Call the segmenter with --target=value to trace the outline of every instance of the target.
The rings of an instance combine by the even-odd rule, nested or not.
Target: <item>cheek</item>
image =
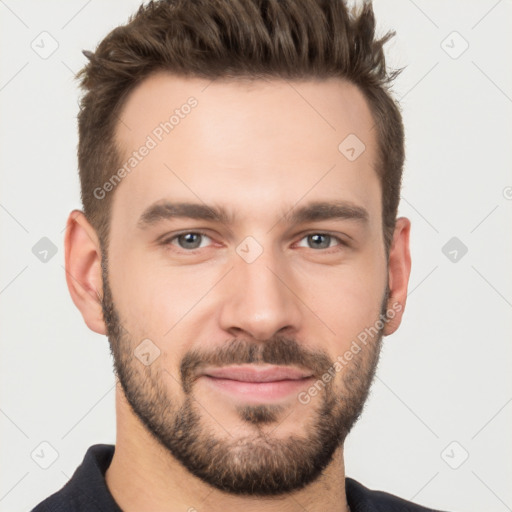
[[[337,267],[303,269],[297,282],[302,290],[299,295],[305,304],[314,312],[316,316],[330,328],[334,347],[338,351],[366,328],[372,326],[378,320],[385,291],[387,276],[384,258],[380,260],[373,256],[367,257],[360,256],[357,262],[348,263]]]
[[[119,262],[109,268],[109,278],[115,305],[127,330],[134,335],[152,336],[157,340],[163,340],[167,332],[179,324],[186,323],[194,316],[194,310],[202,299],[220,278],[219,270],[209,266],[182,267],[169,265],[160,257],[147,251],[126,248],[116,253],[112,251],[111,261]]]
[[[324,284],[324,288],[320,289],[320,284],[316,280],[317,292],[307,298],[304,302],[312,305],[311,309],[335,332],[334,336],[339,340],[343,341],[359,332],[370,324],[374,323],[379,314],[382,297],[382,286],[375,287],[376,281],[368,283],[363,283],[359,276],[347,275],[337,280],[331,275]]]

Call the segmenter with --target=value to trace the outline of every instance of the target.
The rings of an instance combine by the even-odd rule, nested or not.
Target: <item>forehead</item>
[[[363,206],[374,215],[380,211],[380,187],[374,168],[376,145],[373,118],[362,93],[352,84],[340,79],[296,81],[276,80],[235,81],[177,77],[169,73],[157,73],[144,81],[130,94],[122,110],[116,130],[116,140],[125,170],[122,181],[115,190],[114,202],[133,226],[140,214],[150,203],[165,199],[221,204],[245,218],[261,214],[270,215],[270,211],[285,204],[292,205],[302,200],[341,199]]]
[[[187,78],[163,72],[158,72],[145,79],[128,95],[117,126],[117,141],[130,147],[140,141],[139,137],[142,133],[149,134],[160,124],[170,120],[174,113],[179,116],[171,121],[174,132],[186,132],[188,127],[194,131],[195,138],[203,134],[197,128],[207,129],[207,140],[215,140],[212,128],[227,127],[226,120],[235,134],[242,126],[245,132],[252,127],[256,136],[264,126],[264,136],[279,135],[280,142],[288,135],[300,134],[305,129],[310,132],[323,132],[323,136],[332,136],[335,142],[348,128],[371,144],[373,119],[363,94],[355,85],[343,79],[305,80],[297,81],[274,79],[270,80],[250,80],[245,78],[208,80],[199,78]],[[198,112],[186,123],[180,123],[187,116]],[[187,103],[197,103],[196,107],[189,109]],[[284,135],[280,130],[285,125],[287,131]]]

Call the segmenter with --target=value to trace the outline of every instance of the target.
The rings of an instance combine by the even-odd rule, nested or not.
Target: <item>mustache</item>
[[[269,340],[256,342],[245,339],[237,339],[227,342],[216,350],[207,352],[196,349],[190,351],[184,356],[180,365],[180,374],[184,391],[189,393],[195,380],[201,375],[201,370],[208,366],[219,367],[223,366],[262,363],[284,366],[295,366],[312,373],[315,377],[319,377],[326,372],[333,363],[326,352],[320,350],[314,351],[303,346],[292,338],[281,336],[275,336]]]

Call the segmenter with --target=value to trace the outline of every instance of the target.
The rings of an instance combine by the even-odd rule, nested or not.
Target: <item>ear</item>
[[[411,268],[411,261],[409,245],[410,225],[409,219],[402,217],[397,219],[394,232],[393,240],[390,248],[388,270],[389,295],[387,307],[389,311],[395,314],[388,314],[388,320],[386,323],[383,334],[389,335],[396,331],[400,325],[406,302],[407,296],[407,291]]]
[[[107,334],[100,300],[103,295],[101,265],[101,249],[98,237],[94,229],[80,210],[73,210],[68,217],[66,228],[65,243],[65,260],[66,280],[73,302],[80,311],[88,328],[100,334]]]

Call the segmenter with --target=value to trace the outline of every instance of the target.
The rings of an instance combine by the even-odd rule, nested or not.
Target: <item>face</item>
[[[110,240],[103,272],[103,312],[119,381],[134,413],[161,445],[195,475],[218,489],[237,494],[272,495],[300,488],[315,480],[331,461],[360,414],[377,365],[383,328],[382,317],[390,307],[387,294],[388,270],[383,239],[380,186],[374,167],[376,144],[371,113],[357,88],[340,80],[313,82],[256,81],[252,84],[179,78],[159,73],[144,81],[127,99],[115,137],[127,166],[113,192]],[[355,134],[366,147],[355,160],[337,147],[350,134]]]

